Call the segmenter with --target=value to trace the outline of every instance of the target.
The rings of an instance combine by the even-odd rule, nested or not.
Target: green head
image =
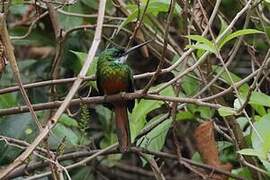
[[[118,61],[122,63],[127,59],[128,54],[137,49],[147,44],[153,40],[151,40],[146,42],[145,42],[129,49],[127,50],[122,49],[118,48],[113,48],[107,49],[100,54],[99,59],[105,60],[108,61]]]
[[[102,52],[99,57],[101,59],[105,59],[109,61],[114,61],[122,57],[125,52],[125,50],[117,48],[112,48],[108,49]]]

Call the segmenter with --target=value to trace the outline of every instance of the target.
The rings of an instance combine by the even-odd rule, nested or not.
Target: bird
[[[151,41],[146,42],[138,45],[127,50],[119,48],[111,48],[107,49],[100,53],[98,57],[97,63],[96,78],[96,82],[98,90],[100,95],[110,95],[117,94],[123,92],[127,92],[129,93],[134,92],[134,85],[133,74],[131,69],[128,65],[124,63],[127,58],[128,54],[138,48],[150,42]],[[116,132],[119,144],[119,148],[121,152],[126,152],[130,149],[131,143],[130,131],[129,127],[128,110],[131,114],[135,104],[135,99],[131,100],[123,100],[115,101],[108,104],[115,113]]]

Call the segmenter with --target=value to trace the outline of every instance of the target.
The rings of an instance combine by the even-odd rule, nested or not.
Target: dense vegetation
[[[270,113],[269,79],[270,43],[270,0],[264,0],[190,0],[58,0],[2,0],[0,19],[0,70],[2,74],[0,88],[0,179],[10,178],[45,179],[135,179],[269,179],[270,169],[269,153],[270,149]],[[95,74],[98,57],[100,53],[111,47],[126,49],[150,40],[150,43],[129,54],[127,62],[134,74],[135,92],[105,96],[101,96],[97,90]],[[119,151],[115,128],[115,114],[106,104],[113,101],[124,101],[136,98],[135,107],[129,116],[132,146],[125,154]]]

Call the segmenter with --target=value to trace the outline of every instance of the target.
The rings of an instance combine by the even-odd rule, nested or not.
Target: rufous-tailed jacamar
[[[123,64],[123,60],[127,57],[128,53],[144,45],[149,42],[147,42],[134,47],[126,51],[122,49],[116,48],[107,49],[100,54],[98,58],[96,75],[97,81],[97,85],[100,95],[109,95],[116,94],[122,92],[134,92],[134,88],[132,72],[128,65]],[[122,101],[113,102],[110,104],[115,113],[116,129],[118,139],[119,143],[119,147],[121,152],[126,152],[129,148],[131,143],[129,125],[128,115],[127,108],[131,113],[134,106],[136,100],[120,100]]]

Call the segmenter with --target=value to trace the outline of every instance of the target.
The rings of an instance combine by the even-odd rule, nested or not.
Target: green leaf
[[[237,122],[240,126],[241,130],[244,130],[245,127],[248,123],[248,119],[245,117],[238,117],[236,120]]]
[[[189,76],[184,76],[182,82],[181,81],[181,86],[187,97],[188,96],[192,96],[196,94],[198,92],[200,88],[198,80]]]
[[[253,180],[252,175],[249,170],[248,168],[244,167],[245,168],[232,169],[232,174],[234,174],[238,176],[242,177],[246,180]],[[233,178],[229,178],[229,180],[236,180]]]
[[[12,0],[12,5],[17,4],[23,4],[24,0]]]
[[[75,54],[77,58],[73,66],[73,68],[75,72],[75,73],[79,73],[81,68],[82,68],[83,65],[87,57],[87,53],[83,52],[81,52],[70,50],[71,53]]]
[[[192,113],[195,118],[198,117],[199,114],[200,118],[207,119],[213,118],[211,117],[213,116],[215,111],[214,110],[210,108],[205,106],[201,106],[190,104],[188,105],[187,106],[188,110]]]
[[[7,108],[12,107],[17,105],[17,93],[7,93],[9,94],[4,94],[0,95],[0,108]]]
[[[54,45],[54,41],[48,36],[48,32],[41,31],[41,30],[34,26],[30,34],[27,38],[23,39],[13,40],[12,42],[16,45],[42,46],[52,46]],[[25,35],[28,30],[28,27],[17,26],[19,27],[14,27],[8,30],[12,36],[20,36]],[[25,11],[24,12],[25,14]]]
[[[155,16],[163,12],[167,13],[169,9],[170,3],[169,1],[165,0],[151,0],[148,5],[146,12],[146,14],[149,14]],[[146,1],[144,1],[141,5],[139,10],[137,5],[129,5],[127,6],[128,8],[131,12],[129,16],[122,22],[117,31],[118,33],[120,29],[129,23],[134,21],[137,19],[139,11],[141,14],[139,15],[141,16],[143,11],[144,11],[146,3]],[[177,6],[176,4],[174,14],[180,14],[182,9],[181,8],[178,4]],[[145,21],[147,18],[142,19]]]
[[[159,151],[163,148],[166,138],[167,134],[168,131],[171,126],[172,121],[173,120],[170,119],[166,120],[160,124],[146,135],[147,136],[142,137],[138,140],[137,145],[138,146],[145,148],[149,150],[158,152]],[[142,160],[144,165],[146,164],[146,162],[143,158]],[[146,155],[150,158],[152,158],[154,156],[148,155]]]
[[[27,11],[28,5],[19,4],[15,4],[9,7],[9,12],[10,12],[14,15],[21,15],[25,13]],[[19,1],[23,1],[21,0],[16,0],[17,2]],[[12,2],[13,4],[13,1]]]
[[[237,98],[234,100],[234,109],[236,110],[240,109],[243,104],[244,104],[245,100],[240,98],[241,99]]]
[[[191,159],[196,162],[203,163],[202,160],[202,159],[199,153],[197,152],[195,152],[192,156],[192,158]]]
[[[161,106],[162,103],[154,100],[146,100],[142,99],[139,103],[136,103],[131,115],[130,125],[131,135],[131,140],[133,141],[142,128],[145,126],[146,122],[146,115],[151,111]]]
[[[92,168],[88,166],[83,166],[85,167],[78,168],[78,170],[74,173],[71,174],[71,179],[74,180],[94,180],[96,179],[94,175],[93,169]]]
[[[76,73],[80,73],[79,72],[83,65],[86,59],[88,54],[84,52],[71,51],[69,51],[73,53],[77,56],[78,60],[77,58],[78,61],[75,62],[75,67],[77,68],[74,68]],[[94,75],[96,71],[96,68],[98,59],[96,56],[93,61],[88,70],[87,75],[90,76]],[[95,81],[89,81],[89,84],[96,89],[97,89]]]
[[[83,7],[85,5],[90,8],[92,9],[96,9],[94,10],[98,9],[98,1],[94,0],[81,0],[82,4],[83,2]],[[107,3],[106,7],[107,5],[108,5]],[[106,8],[107,11],[107,7]]]
[[[218,52],[214,49],[205,44],[195,44],[193,45],[187,45],[186,48],[192,48],[200,50],[208,51],[215,54]]]
[[[263,116],[267,114],[266,110],[265,110],[264,106],[256,104],[251,104],[249,103],[254,110],[261,116]]]
[[[65,146],[63,147],[68,148],[72,148],[79,144],[79,138],[77,134],[71,129],[65,126],[60,123],[57,123],[55,127],[53,128],[52,133],[49,137],[48,140],[50,148],[55,149],[57,149],[62,142],[63,142]],[[64,139],[64,143],[63,141]]]
[[[228,26],[227,22],[219,15],[218,15],[220,22],[221,26],[220,24],[220,28],[219,35],[223,33]],[[229,31],[227,34],[230,33]]]
[[[65,29],[65,30],[73,28],[76,26],[79,26],[83,24],[83,18],[81,17],[70,16],[59,13],[59,21],[61,25],[61,27]],[[79,3],[75,3],[74,5],[70,6],[65,6],[63,10],[67,11],[68,12],[79,13],[83,12],[82,5]]]
[[[29,143],[31,143],[34,139],[38,132],[37,133],[37,128],[34,122],[31,117],[31,113],[23,113],[23,114],[7,116],[6,118],[1,117],[0,122],[0,135],[1,135],[14,138],[21,140],[23,140]],[[20,148],[14,147],[7,145],[4,141],[0,141],[0,165],[11,163],[20,153],[22,151]]]
[[[200,113],[201,118],[205,119],[209,119],[213,117],[214,113],[214,110],[209,107],[203,106],[198,106],[197,111],[197,112],[201,112]]]
[[[220,116],[224,117],[228,116],[233,115],[236,113],[234,109],[229,107],[222,107],[218,109],[218,111],[220,115]]]
[[[106,107],[102,105],[97,105],[95,108],[96,111],[98,115],[98,119],[101,124],[102,128],[106,131],[111,129],[111,124],[112,116],[113,114],[111,110]]]
[[[252,131],[251,138],[253,148],[258,152],[258,156],[261,161],[266,169],[270,172],[270,165],[269,161],[270,145],[269,139],[270,137],[270,133],[269,129],[270,123],[269,118],[270,120],[270,113],[267,114],[260,119],[254,123],[254,126],[261,137],[260,139],[255,131]]]
[[[160,93],[160,95],[167,96],[175,96],[174,90],[173,90],[172,86],[168,86],[167,88],[163,89]],[[153,90],[153,88],[150,89]]]
[[[228,148],[233,146],[234,145],[230,142],[226,141],[218,141],[217,143],[219,152],[223,151]]]
[[[170,2],[166,0],[151,0],[149,3],[147,10],[147,13],[154,15],[152,16],[156,16],[160,13],[164,13],[163,12],[167,13],[169,10],[170,6]],[[174,10],[174,14],[180,14],[182,9],[181,8],[177,3]],[[147,0],[143,0],[144,4],[144,7],[143,5],[142,10],[145,8],[145,3],[146,5]]]
[[[186,35],[188,36],[184,36],[187,38],[195,41],[199,43],[205,44],[212,48],[215,48],[215,45],[210,41],[206,38],[202,36],[198,35]]]
[[[146,123],[146,117],[148,113],[155,109],[159,108],[163,103],[164,102],[153,100],[147,100],[141,99],[139,103],[136,103],[131,115],[130,125],[131,135],[131,140],[133,141],[138,134],[145,125]],[[166,96],[174,96],[173,88],[170,86],[160,92],[161,95]],[[153,87],[149,90],[153,90],[157,88],[161,85],[160,83],[160,85],[156,87]]]
[[[228,42],[233,39],[237,37],[250,34],[263,33],[264,33],[264,32],[254,29],[242,29],[244,30],[239,30],[233,33],[226,36],[219,42],[219,46],[218,46],[220,50],[227,42]]]
[[[240,90],[241,95],[246,95],[249,90],[249,87],[247,83],[244,83],[243,85],[239,87],[239,92]],[[224,71],[223,72],[220,77],[229,85],[232,85],[232,83],[228,74]],[[241,78],[233,73],[231,72],[229,72],[230,75],[234,83],[235,83],[241,80]],[[216,75],[217,74],[224,68],[219,66],[214,65],[213,64],[212,69]]]
[[[100,146],[102,149],[107,147],[117,142],[117,138],[115,132],[112,131],[104,133],[105,135],[105,137],[101,140],[100,145]],[[107,167],[111,167],[118,163],[122,156],[122,154],[112,154],[108,156],[106,156],[106,158],[102,160],[102,164],[106,165]]]
[[[267,160],[260,159],[263,164],[265,168],[268,172],[268,176],[270,176],[270,164],[269,159]]]
[[[191,112],[187,111],[181,111],[177,113],[176,116],[176,120],[178,121],[189,120],[193,120],[194,118],[193,114]]]
[[[231,163],[235,161],[236,157],[236,155],[233,144],[231,142],[225,141],[219,141],[217,142],[219,154],[219,158],[223,165],[224,164],[228,162],[232,162]]]
[[[60,123],[68,127],[78,127],[78,125],[77,121],[73,118],[70,117],[66,114],[62,114],[62,115],[59,120],[59,124]]]
[[[255,131],[252,131],[251,139],[252,143],[252,147],[260,154],[261,159],[267,159],[268,154],[270,151],[270,140],[269,142],[270,137],[270,133],[269,129],[270,125],[270,113],[266,114],[268,115],[263,116],[260,120],[255,122],[254,125],[254,126],[259,134],[260,134],[261,138],[259,137]]]
[[[185,36],[185,37],[195,41],[198,43],[193,45],[188,45],[185,47],[191,48],[200,49],[212,52],[213,53],[217,54],[218,51],[217,50],[216,46],[210,41],[202,36],[198,35],[187,35],[189,36]]]
[[[226,150],[229,149],[231,148],[229,147],[233,147],[233,144],[229,142],[225,141],[218,141],[217,144],[219,153],[219,157],[223,164],[224,163],[225,163],[229,161],[230,157],[227,156],[234,156],[234,155],[230,153],[231,154],[226,154]],[[204,163],[202,161],[202,159],[199,153],[197,152],[195,152],[192,156],[192,160],[200,163]]]
[[[117,142],[117,137],[113,127],[114,127],[115,123],[114,120],[112,121],[113,115],[112,111],[105,107],[101,105],[99,105],[95,107],[98,115],[98,118],[101,124],[102,130],[102,131],[104,134],[104,136],[100,142],[100,148],[105,148]],[[113,154],[106,157],[106,158],[102,160],[102,164],[111,167],[118,163],[122,156],[122,154]]]
[[[259,92],[253,91],[250,98],[249,104],[261,105],[263,106],[270,107],[270,96],[267,95],[261,92]]]
[[[242,149],[238,151],[236,151],[240,154],[250,156],[255,156],[260,157],[261,156],[260,153],[258,153],[255,149],[249,148],[245,148],[247,149]]]

